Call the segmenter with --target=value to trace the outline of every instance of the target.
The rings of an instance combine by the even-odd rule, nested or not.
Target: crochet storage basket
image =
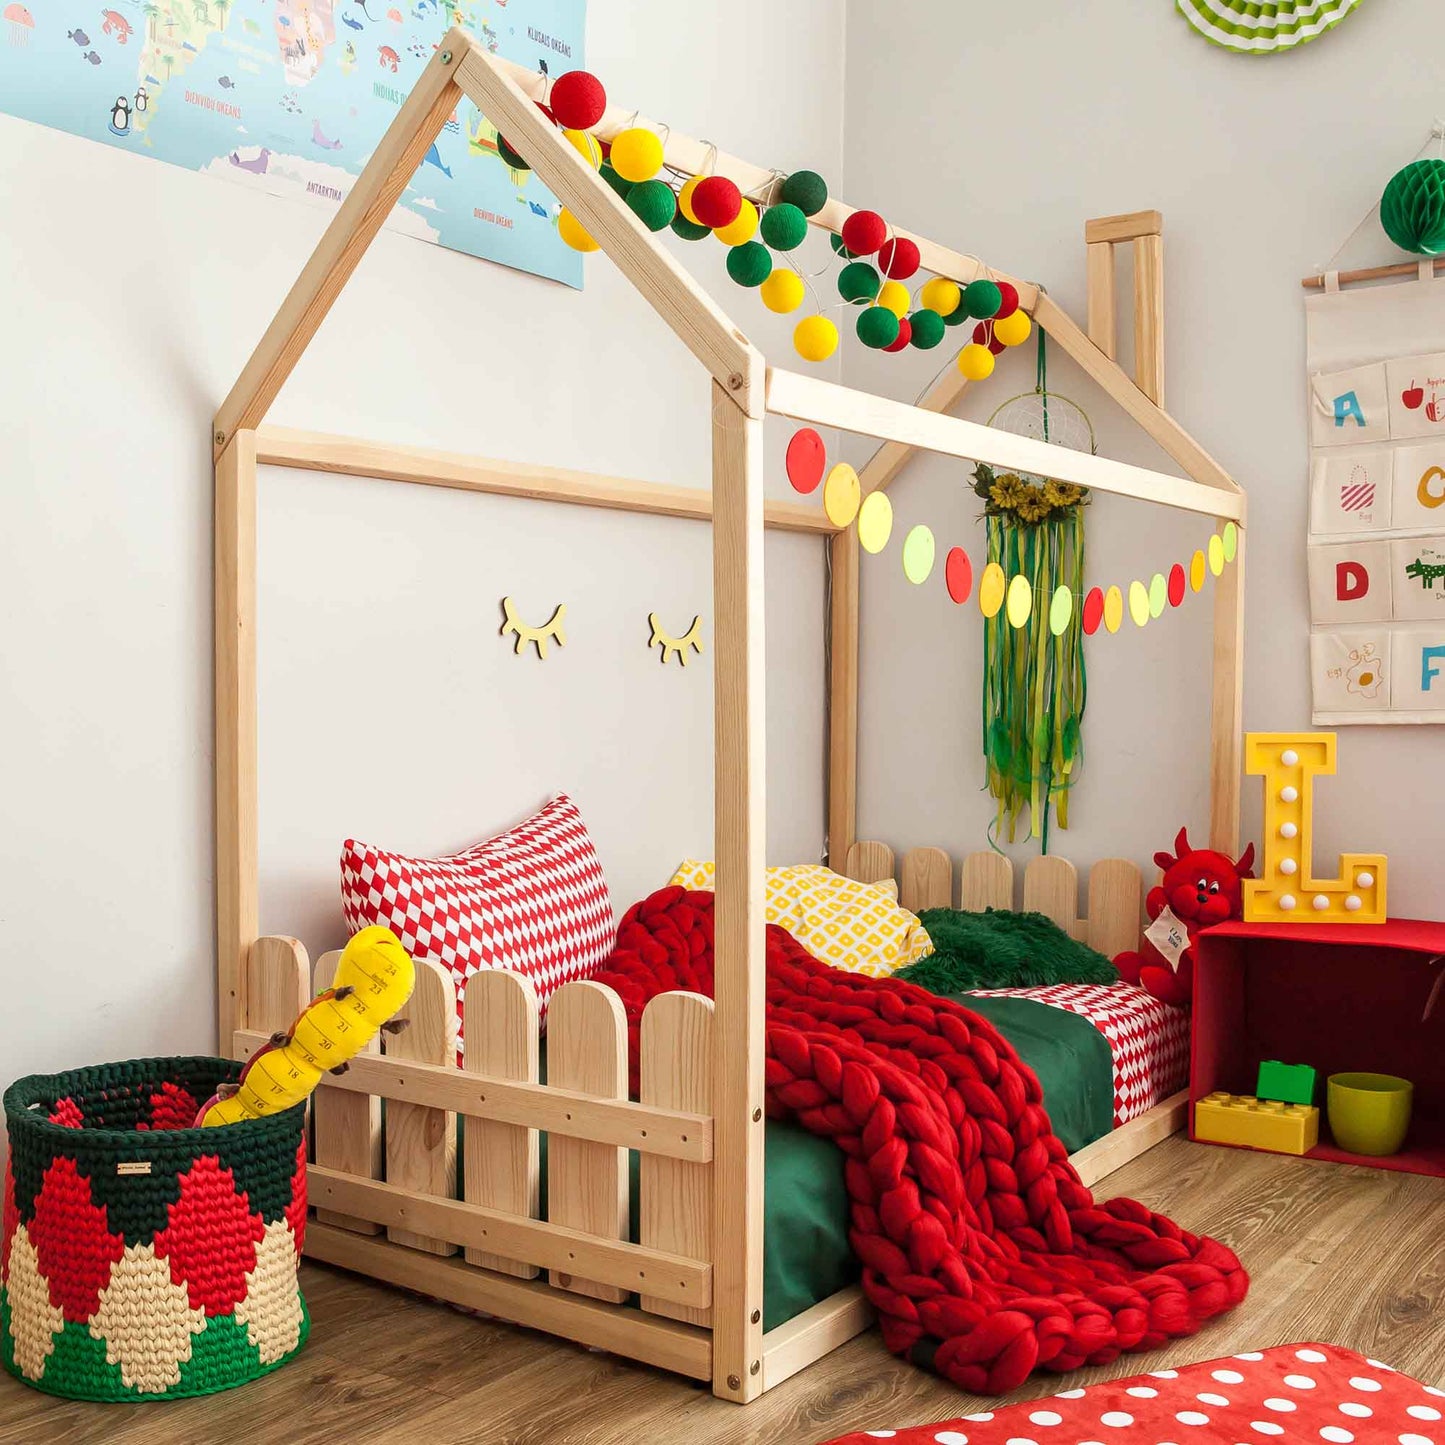
[[[213,1057],[136,1060],[18,1080],[3,1096],[10,1150],[5,1179],[0,1315],[4,1367],[17,1378],[54,1395],[93,1400],[173,1398],[213,1393],[254,1379],[288,1360],[306,1340],[310,1321],[297,1282],[306,1213],[304,1104],[277,1115],[203,1130],[190,1127],[199,1108],[221,1084],[239,1079],[241,1065]]]

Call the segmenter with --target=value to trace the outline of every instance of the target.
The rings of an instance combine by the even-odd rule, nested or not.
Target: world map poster
[[[493,53],[555,76],[584,65],[585,0],[1,0],[0,109],[15,116],[270,193],[337,208],[450,26],[463,25]],[[529,172],[512,170],[498,154],[495,128],[464,100],[430,150],[387,225],[434,243],[581,287],[583,261],[559,239],[556,221],[560,206]]]

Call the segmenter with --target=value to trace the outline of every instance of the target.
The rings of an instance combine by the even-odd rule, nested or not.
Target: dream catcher
[[[974,471],[974,491],[984,501],[988,560],[1012,581],[1008,605],[986,617],[982,724],[989,790],[999,803],[993,830],[1014,843],[1025,806],[1029,811],[1029,835],[1047,852],[1051,811],[1057,813],[1059,826],[1068,827],[1068,795],[1079,764],[1086,689],[1080,609],[1071,603],[1083,595],[1084,549],[1083,509],[1089,499],[1086,488],[1027,473],[1004,472],[980,463]],[[1039,331],[1036,387],[1004,402],[988,420],[997,429],[1093,454],[1096,449],[1092,424],[1080,405],[1048,389],[1045,335]]]

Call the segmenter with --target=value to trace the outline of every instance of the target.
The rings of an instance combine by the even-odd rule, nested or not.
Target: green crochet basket
[[[178,1398],[213,1393],[255,1379],[291,1359],[307,1338],[309,1319],[297,1280],[307,1207],[304,1104],[273,1116],[204,1130],[191,1127],[200,1105],[240,1074],[241,1065],[214,1057],[134,1060],[19,1080],[3,1095],[10,1150],[5,1179],[0,1334],[5,1368],[24,1383],[57,1396],[106,1401]]]

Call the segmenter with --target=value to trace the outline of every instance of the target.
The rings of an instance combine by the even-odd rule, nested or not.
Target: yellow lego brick
[[[1259,1099],[1249,1095],[1235,1095],[1220,1091],[1211,1094],[1195,1103],[1194,1135],[1197,1140],[1244,1146],[1275,1152],[1304,1155],[1318,1143],[1320,1111],[1315,1107]]]

